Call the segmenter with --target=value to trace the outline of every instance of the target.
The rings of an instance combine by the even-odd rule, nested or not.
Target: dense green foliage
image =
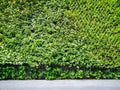
[[[0,68],[0,79],[15,79],[13,80],[18,79],[44,79],[48,80],[53,79],[119,79],[120,77],[120,69],[104,69],[96,68],[86,69],[85,71],[85,68],[77,70],[72,68],[64,67],[54,67],[56,68],[52,67],[46,67],[43,65],[42,65],[38,67],[31,67],[25,64],[21,66],[22,65],[11,65],[5,64],[7,65],[1,65]]]
[[[75,78],[79,79],[84,78],[98,78],[96,79],[103,78],[120,78],[120,4],[119,0],[0,0],[0,79],[58,79]]]

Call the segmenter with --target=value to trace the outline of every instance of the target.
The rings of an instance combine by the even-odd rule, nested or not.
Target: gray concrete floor
[[[4,81],[0,81],[0,90],[120,90],[120,80],[48,80],[50,81],[44,80],[2,80]]]

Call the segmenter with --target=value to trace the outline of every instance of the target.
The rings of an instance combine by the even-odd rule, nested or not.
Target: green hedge
[[[119,0],[60,0],[1,0],[0,3],[0,79],[65,79],[69,78],[70,79],[77,79],[94,78],[98,79],[102,78],[107,79],[109,78],[120,79],[120,8],[120,4]]]
[[[22,65],[11,65],[8,64],[4,65],[0,65],[0,80],[14,79],[14,80],[18,79],[23,80],[28,79],[32,80],[30,79],[44,79],[49,80],[56,79],[60,80],[61,79],[119,79],[120,77],[120,71],[119,67],[118,69],[112,69],[96,68],[82,68],[78,70],[77,70],[74,68],[67,67],[65,66],[66,67],[54,66],[49,66],[45,67],[45,65],[41,65],[38,67],[30,67],[30,66],[26,64]]]

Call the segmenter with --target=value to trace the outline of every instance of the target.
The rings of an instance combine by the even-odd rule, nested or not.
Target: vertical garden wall
[[[120,4],[119,0],[0,0],[0,79],[120,79]]]

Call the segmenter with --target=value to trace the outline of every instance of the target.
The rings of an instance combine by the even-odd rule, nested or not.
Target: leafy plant
[[[69,78],[74,79],[93,78],[97,79],[106,78],[106,79],[111,78],[119,79],[120,77],[119,71],[120,63],[120,36],[119,32],[120,24],[120,11],[119,0],[75,0],[77,1],[71,0],[1,0],[0,3],[0,79],[64,79]]]

